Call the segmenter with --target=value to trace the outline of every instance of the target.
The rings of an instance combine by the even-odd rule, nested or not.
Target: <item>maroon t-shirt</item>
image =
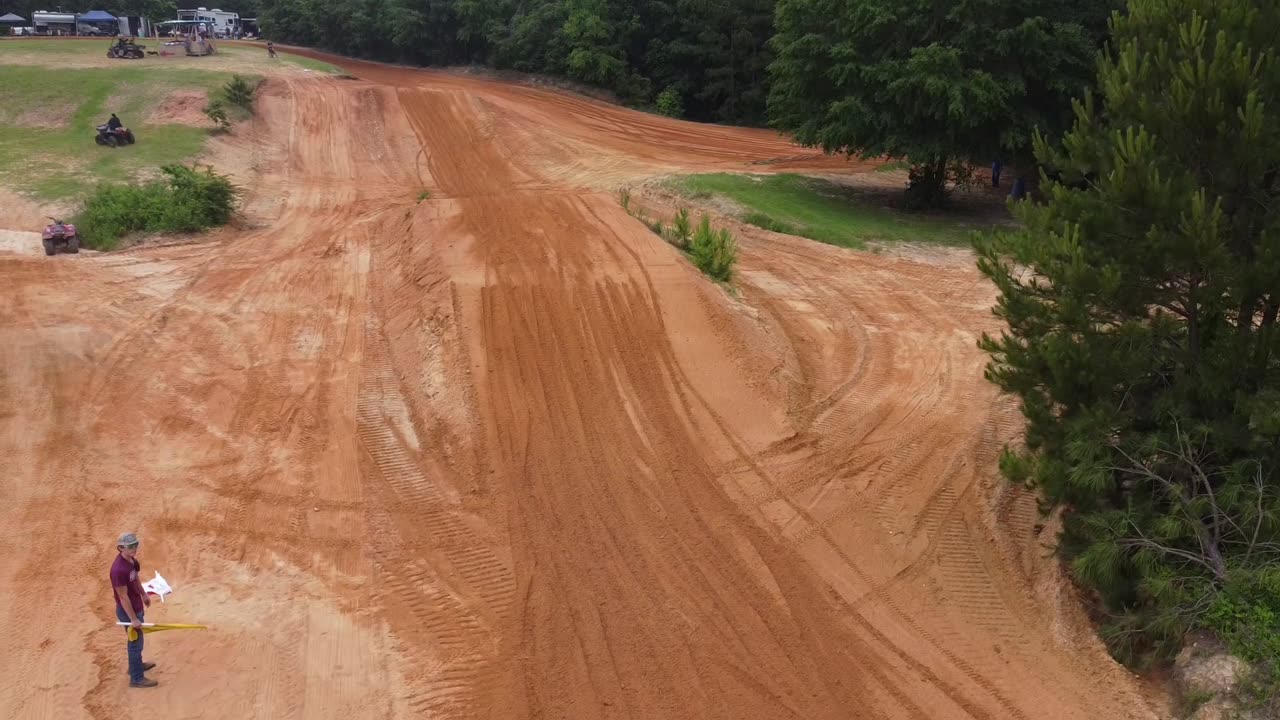
[[[119,596],[115,591],[115,587],[126,586],[135,613],[143,612],[144,606],[141,584],[139,579],[140,563],[136,560],[130,561],[119,553],[111,567],[110,574],[111,592],[117,607],[122,608]]]

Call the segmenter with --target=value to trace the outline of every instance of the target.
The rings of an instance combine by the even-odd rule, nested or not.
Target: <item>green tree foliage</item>
[[[49,2],[45,0],[10,0],[0,4],[0,14],[12,12],[30,20],[32,12],[45,10],[56,11],[60,7],[62,11],[83,13],[93,9],[104,10],[115,16],[143,16],[155,21],[176,19],[177,0],[107,0],[102,2],[95,0],[83,0],[79,2]],[[228,10],[237,11],[237,6],[233,3],[227,3],[221,6]],[[238,10],[244,16],[249,16],[242,10]]]
[[[231,124],[223,102],[217,99],[213,99],[203,109],[204,114],[213,122],[219,131],[225,131],[230,129]]]
[[[1070,102],[1090,81],[1094,55],[1101,40],[1098,27],[1113,3],[1096,0],[1079,5],[1048,0],[978,0],[944,4],[931,0],[777,0],[775,47],[778,57],[769,68],[773,79],[768,101],[771,124],[794,134],[802,144],[868,157],[906,158],[913,164],[912,193],[924,204],[936,204],[944,198],[944,184],[955,165],[967,162],[988,162],[998,157],[1015,160],[1028,156],[1034,128],[1057,134],[1070,120]]]
[[[670,117],[679,118],[683,116],[684,112],[683,101],[679,92],[675,87],[669,87],[657,95],[656,103],[657,109],[660,114]]]
[[[1007,333],[981,341],[992,357],[987,378],[1020,397],[1028,423],[1024,451],[1006,454],[1001,465],[1007,476],[1039,488],[1048,502],[1066,510],[1060,548],[1077,578],[1093,589],[1108,620],[1103,631],[1117,655],[1131,657],[1175,651],[1185,630],[1226,594],[1236,599],[1280,558],[1280,293],[1280,61],[1280,0],[1131,0],[1128,15],[1114,18],[1111,48],[1098,64],[1097,91],[1075,106],[1075,125],[1059,146],[1038,138],[1035,154],[1061,181],[1048,183],[1046,203],[1021,203],[1016,210],[1026,229],[979,240],[980,268],[1000,289],[996,313],[1008,323]]]
[[[233,75],[232,79],[224,83],[223,92],[227,101],[251,113],[253,111],[254,97],[256,93],[256,87],[243,77],[239,75]]]
[[[691,261],[708,276],[721,282],[729,282],[732,278],[734,266],[737,258],[737,247],[735,239],[729,229],[712,229],[709,218],[704,214],[689,243],[688,250]]]
[[[773,31],[773,0],[451,0],[261,0],[259,20],[265,34],[275,39],[329,49],[351,56],[428,65],[482,63],[498,68],[559,76],[608,89],[627,102],[643,105],[654,103],[657,89],[669,89],[682,100],[684,116],[700,120],[764,123],[767,69],[772,56],[767,45]]]
[[[123,236],[132,232],[195,232],[226,223],[232,218],[236,199],[236,191],[229,179],[210,170],[200,172],[182,165],[163,166],[161,178],[141,185],[105,184],[98,187],[73,220],[82,239],[88,247],[110,249]]]

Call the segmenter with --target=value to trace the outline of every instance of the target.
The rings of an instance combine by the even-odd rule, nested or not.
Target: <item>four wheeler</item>
[[[114,44],[110,46],[107,52],[107,57],[114,59],[143,59],[145,55],[145,46],[136,44],[132,38],[121,37]]]
[[[64,222],[56,218],[50,217],[53,223],[45,227],[42,236],[44,251],[47,256],[52,256],[62,247],[69,253],[79,253],[79,241],[75,225]]]
[[[94,138],[97,144],[114,148],[123,145],[134,144],[135,138],[132,132],[125,127],[121,127],[111,130],[107,124],[97,126],[98,135]]]

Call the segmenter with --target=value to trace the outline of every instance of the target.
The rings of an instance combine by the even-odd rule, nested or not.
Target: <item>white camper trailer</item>
[[[75,35],[77,28],[77,17],[75,13],[65,13],[42,11],[32,12],[32,24],[37,34],[46,35]]]
[[[213,28],[214,36],[220,38],[238,38],[241,33],[241,22],[238,13],[222,11],[218,9],[209,9],[201,7],[196,9],[178,9],[178,20],[183,21],[197,21],[206,23]]]

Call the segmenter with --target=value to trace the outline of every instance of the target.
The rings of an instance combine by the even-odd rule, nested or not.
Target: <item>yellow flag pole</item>
[[[207,629],[207,625],[191,624],[169,623],[142,623],[141,630],[145,634],[167,630],[198,629]],[[138,629],[131,626],[130,622],[118,622],[117,625],[128,627],[128,639],[135,642],[138,638],[137,633]]]

